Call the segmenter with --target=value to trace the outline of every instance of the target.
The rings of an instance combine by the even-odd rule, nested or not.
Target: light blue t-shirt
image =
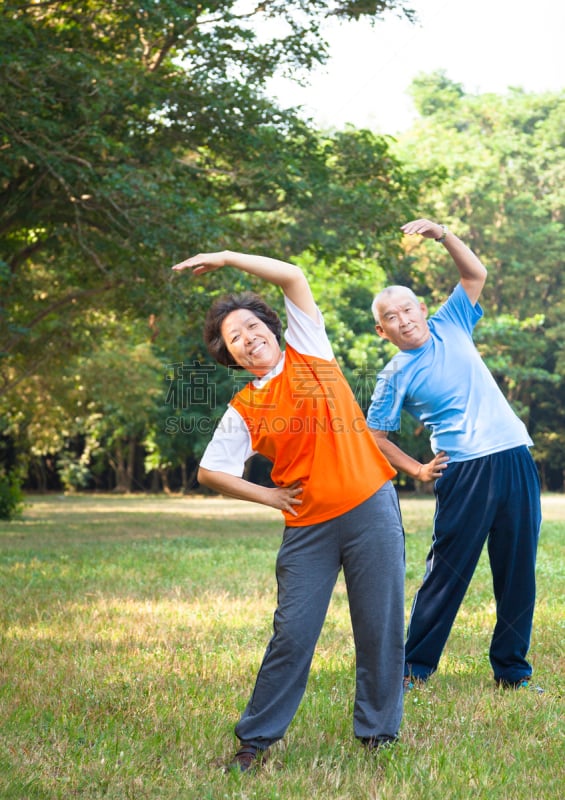
[[[369,428],[393,432],[400,429],[401,412],[403,408],[432,431],[430,443],[434,454],[444,450],[452,461],[465,461],[523,445],[529,446],[533,444],[525,426],[512,409],[479,354],[472,339],[473,328],[483,314],[480,304],[472,305],[460,282],[444,305],[429,320],[430,337],[422,347],[397,353],[378,376],[367,418]]]

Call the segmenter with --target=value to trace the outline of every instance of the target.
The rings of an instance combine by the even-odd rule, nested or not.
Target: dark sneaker
[[[496,680],[497,687],[507,690],[509,689],[514,690],[527,690],[539,694],[545,693],[543,688],[532,683],[530,679],[531,675],[516,681]]]
[[[369,751],[375,751],[393,745],[397,741],[397,737],[386,735],[382,735],[380,736],[360,738],[362,743]]]
[[[230,771],[243,772],[252,771],[258,768],[266,761],[267,755],[267,751],[259,748],[253,745],[243,745],[236,753],[232,761],[226,766],[226,771]]]

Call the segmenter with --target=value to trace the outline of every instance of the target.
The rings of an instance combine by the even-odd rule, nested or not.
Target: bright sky
[[[372,28],[365,23],[331,24],[324,31],[330,46],[330,62],[311,75],[310,86],[304,89],[289,81],[275,81],[268,90],[283,106],[302,105],[306,116],[312,117],[320,128],[342,128],[348,123],[386,134],[394,134],[409,127],[416,115],[407,91],[415,75],[442,69],[450,79],[462,85],[469,94],[495,93],[504,95],[509,87],[519,87],[528,92],[558,91],[565,88],[565,3],[560,0],[413,0],[405,0],[417,13],[420,21],[415,24],[389,16]]]

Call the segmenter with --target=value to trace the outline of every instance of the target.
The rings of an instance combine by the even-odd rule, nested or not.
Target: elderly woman
[[[229,767],[242,771],[260,766],[269,747],[283,737],[303,697],[314,651],[340,569],[344,571],[356,652],[356,688],[353,718],[354,734],[370,751],[397,739],[403,708],[404,538],[396,492],[390,480],[396,473],[377,447],[352,392],[337,363],[305,275],[297,266],[271,258],[227,251],[194,256],[172,267],[175,271],[188,270],[198,276],[225,267],[235,268],[280,287],[284,294],[288,327],[284,352],[280,345],[282,326],[277,314],[256,294],[229,295],[212,304],[205,323],[204,338],[211,355],[222,365],[249,371],[256,377],[234,396],[202,458],[198,478],[202,484],[231,497],[253,501],[280,509],[286,523],[276,565],[278,596],[273,635],[267,647],[250,700],[234,730],[241,744]],[[246,460],[257,452],[271,460],[273,488],[257,485],[242,478]]]

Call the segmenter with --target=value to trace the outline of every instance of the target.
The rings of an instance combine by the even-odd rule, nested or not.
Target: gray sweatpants
[[[276,566],[278,604],[274,616],[274,632],[265,653],[251,698],[235,730],[240,740],[265,748],[284,736],[304,694],[313,655],[340,569],[344,571],[356,652],[356,686],[354,710],[354,733],[356,737],[397,736],[401,720],[403,707],[404,637],[404,536],[396,492],[389,481],[372,497],[347,513],[326,522],[309,526],[285,528]]]

